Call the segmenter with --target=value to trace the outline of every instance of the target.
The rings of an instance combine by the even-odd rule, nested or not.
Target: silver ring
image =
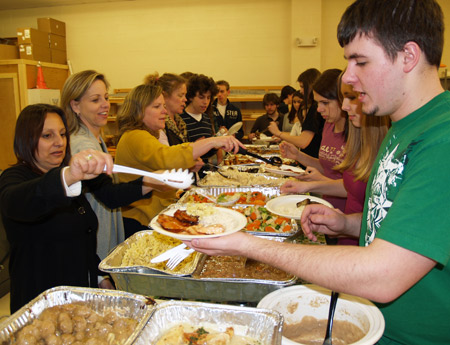
[[[93,155],[92,154],[88,154],[86,157],[87,162],[88,161],[92,159],[93,157]]]

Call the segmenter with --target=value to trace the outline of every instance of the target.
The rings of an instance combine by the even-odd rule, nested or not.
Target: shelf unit
[[[13,149],[13,144],[15,124],[17,117],[22,109],[29,104],[27,89],[36,88],[37,70],[38,61],[19,59],[12,59],[10,60],[0,60],[0,102],[2,106],[0,108],[0,117],[2,125],[0,131],[0,145],[2,148],[0,155],[0,169],[5,169],[16,161]],[[69,74],[69,69],[67,65],[63,65],[43,62],[41,64],[44,78],[48,88],[61,90],[65,81]]]

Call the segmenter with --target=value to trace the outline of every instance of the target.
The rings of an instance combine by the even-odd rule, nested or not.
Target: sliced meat
[[[157,221],[165,230],[178,233],[179,232],[185,231],[187,227],[191,226],[190,225],[180,221],[174,217],[167,215],[163,214],[159,214]]]
[[[174,217],[178,220],[184,223],[188,223],[190,225],[194,225],[198,224],[199,217],[197,216],[189,215],[186,211],[182,210],[178,210],[174,213]]]

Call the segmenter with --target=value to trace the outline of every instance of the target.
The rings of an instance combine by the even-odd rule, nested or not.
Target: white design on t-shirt
[[[377,231],[381,223],[386,216],[393,201],[388,199],[388,191],[390,186],[395,186],[397,182],[398,177],[402,175],[404,168],[404,162],[394,158],[398,148],[398,144],[391,152],[387,151],[381,159],[376,174],[372,183],[370,196],[368,199],[367,229],[365,236],[365,245],[368,246],[374,239]]]

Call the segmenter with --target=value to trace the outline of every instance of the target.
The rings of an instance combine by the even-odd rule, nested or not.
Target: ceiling
[[[124,1],[131,1],[129,0],[0,0],[0,10],[5,10],[26,9],[44,7],[49,7],[69,5],[73,5],[99,3],[107,2]]]

